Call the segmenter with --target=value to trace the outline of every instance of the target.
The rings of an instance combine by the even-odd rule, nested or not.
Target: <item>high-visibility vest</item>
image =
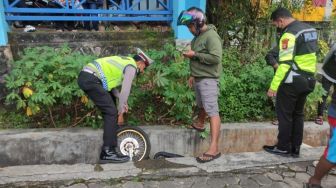
[[[277,91],[281,83],[293,83],[293,76],[302,75],[302,74],[309,75],[313,75],[316,71],[317,55],[316,57],[317,47],[317,41],[318,39],[316,30],[309,25],[298,21],[294,21],[287,26],[284,31],[280,39],[279,44],[279,66],[274,76],[271,84],[270,89],[274,91]]]
[[[109,56],[111,57],[107,57],[96,59],[95,62],[91,63],[88,64],[89,67],[93,68],[100,78],[104,86],[104,82],[106,82],[107,86],[106,90],[110,91],[112,89],[121,85],[123,80],[123,75],[124,71],[127,66],[132,66],[137,69],[136,63],[134,59],[130,57],[118,56]]]

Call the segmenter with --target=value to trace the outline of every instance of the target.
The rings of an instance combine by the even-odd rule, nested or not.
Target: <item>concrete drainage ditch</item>
[[[73,128],[69,129],[37,129],[15,130],[0,130],[0,166],[28,165],[41,164],[67,164],[86,163],[93,164],[97,162],[102,142],[102,130],[95,130],[88,128]],[[276,142],[277,127],[269,123],[251,122],[249,123],[234,123],[222,124],[220,142],[220,151],[223,153],[228,153],[251,152],[260,151],[264,144],[271,144]],[[140,126],[148,134],[151,145],[150,157],[153,158],[154,154],[161,151],[165,151],[186,156],[193,156],[198,155],[205,151],[209,144],[209,138],[201,139],[199,135],[196,131],[177,127],[161,126]],[[322,127],[311,122],[305,122],[304,143],[312,147],[323,146],[327,144],[329,127],[325,123]]]

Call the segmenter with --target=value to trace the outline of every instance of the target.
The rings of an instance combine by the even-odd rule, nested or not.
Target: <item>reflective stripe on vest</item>
[[[95,61],[93,63],[97,69],[99,73],[100,77],[100,79],[102,82],[102,83],[104,90],[108,91],[108,88],[106,76],[104,74],[104,72],[103,72],[101,67],[99,63]]]

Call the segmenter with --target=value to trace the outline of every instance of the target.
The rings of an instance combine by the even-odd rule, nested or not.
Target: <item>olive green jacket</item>
[[[204,32],[194,38],[191,43],[191,50],[195,51],[195,55],[190,61],[191,76],[198,78],[218,78],[222,72],[222,63],[221,65],[222,57],[222,41],[218,34],[214,25],[208,25],[208,29]]]

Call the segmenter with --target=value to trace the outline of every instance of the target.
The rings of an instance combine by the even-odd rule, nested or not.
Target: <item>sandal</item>
[[[203,153],[203,155],[198,157],[196,157],[196,161],[200,163],[204,163],[212,161],[220,157],[221,155],[221,153],[219,153],[215,155],[214,155]]]
[[[315,123],[319,125],[323,125],[323,118],[322,117],[318,117],[315,119]]]
[[[200,128],[197,126],[196,125],[198,124],[194,123],[191,125],[191,128],[196,130],[200,132],[203,132],[207,129],[205,127],[201,128]]]
[[[305,183],[303,186],[303,188],[322,188],[322,186],[317,184]]]

